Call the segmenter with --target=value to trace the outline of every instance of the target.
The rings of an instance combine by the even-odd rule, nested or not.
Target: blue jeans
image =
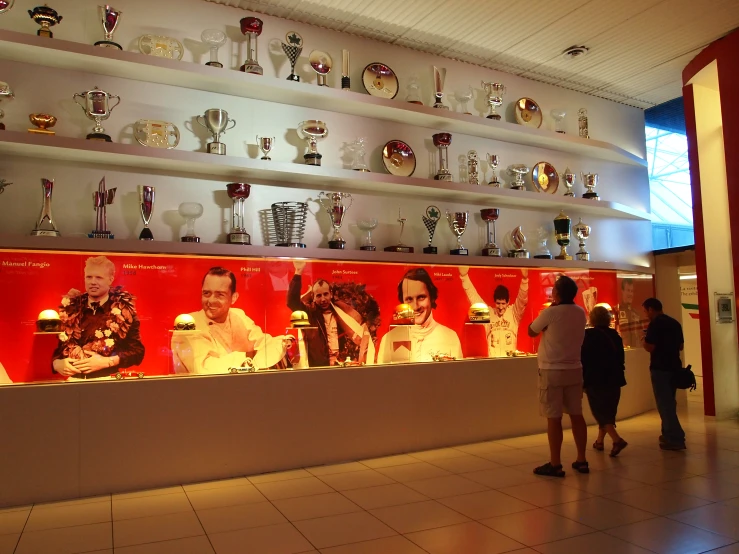
[[[685,442],[685,434],[681,426],[677,415],[676,392],[676,388],[673,384],[672,378],[673,376],[672,372],[667,371],[651,370],[651,380],[658,411],[662,422],[662,435],[665,441],[672,444],[680,444]]]

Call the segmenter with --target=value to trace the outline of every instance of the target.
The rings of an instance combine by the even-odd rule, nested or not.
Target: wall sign
[[[716,304],[716,323],[731,323],[735,321],[734,300],[734,292],[729,293],[714,293]]]

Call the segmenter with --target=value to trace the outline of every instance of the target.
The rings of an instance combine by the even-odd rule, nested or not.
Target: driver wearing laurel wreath
[[[52,357],[53,371],[66,377],[85,379],[107,377],[114,371],[142,364],[145,350],[140,338],[140,323],[136,313],[134,297],[120,286],[112,288],[116,266],[104,256],[87,258],[84,270],[85,294],[73,288],[63,297],[59,309],[62,331],[59,335],[59,342]]]

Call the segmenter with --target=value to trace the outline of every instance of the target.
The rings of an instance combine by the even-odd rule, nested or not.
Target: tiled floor
[[[719,422],[703,417],[700,403],[690,402],[680,414],[689,437],[687,452],[664,452],[658,449],[659,419],[654,412],[623,422],[618,428],[631,445],[616,460],[590,449],[591,475],[568,473],[564,480],[533,476],[532,466],[547,459],[546,436],[537,435],[265,475],[0,510],[0,554],[94,553],[99,554],[305,554],[493,554],[506,552],[556,554],[686,554],[706,552],[739,554],[739,420]],[[573,440],[567,436],[563,451],[565,462],[574,460]]]

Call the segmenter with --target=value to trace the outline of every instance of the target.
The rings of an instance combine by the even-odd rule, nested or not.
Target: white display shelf
[[[142,169],[151,169],[174,174],[188,174],[285,187],[324,188],[368,194],[378,193],[428,198],[428,200],[466,202],[480,205],[549,211],[567,210],[573,213],[638,220],[650,220],[649,214],[622,204],[534,192],[409,177],[398,177],[382,173],[356,172],[348,169],[308,166],[301,163],[289,163],[177,150],[170,150],[57,136],[48,136],[12,131],[0,131],[0,154],[38,159],[93,164],[107,167],[120,166]]]
[[[185,256],[217,256],[242,258],[270,258],[275,259],[296,258],[314,260],[328,260],[340,262],[374,262],[408,264],[458,265],[545,268],[564,270],[612,270],[633,273],[654,274],[654,268],[622,263],[593,261],[589,262],[514,258],[494,258],[474,255],[479,249],[468,246],[471,256],[462,256],[446,254],[440,249],[441,254],[433,255],[420,253],[408,254],[385,252],[378,245],[378,251],[372,252],[357,250],[336,250],[325,248],[291,248],[272,246],[248,246],[214,243],[187,243],[168,241],[144,241],[125,239],[116,240],[104,239],[91,239],[80,237],[38,237],[5,234],[0,236],[0,249],[70,251],[80,252],[166,254]]]
[[[306,83],[297,83],[274,77],[246,74],[236,70],[215,68],[195,63],[163,59],[132,52],[127,52],[56,39],[49,39],[15,31],[0,30],[0,59],[22,62],[30,64],[168,85],[329,111],[410,125],[570,153],[590,158],[646,167],[646,160],[610,143],[571,135],[562,135],[549,130],[526,127],[502,121],[494,121],[479,117],[407,103],[399,99],[392,100]]]

